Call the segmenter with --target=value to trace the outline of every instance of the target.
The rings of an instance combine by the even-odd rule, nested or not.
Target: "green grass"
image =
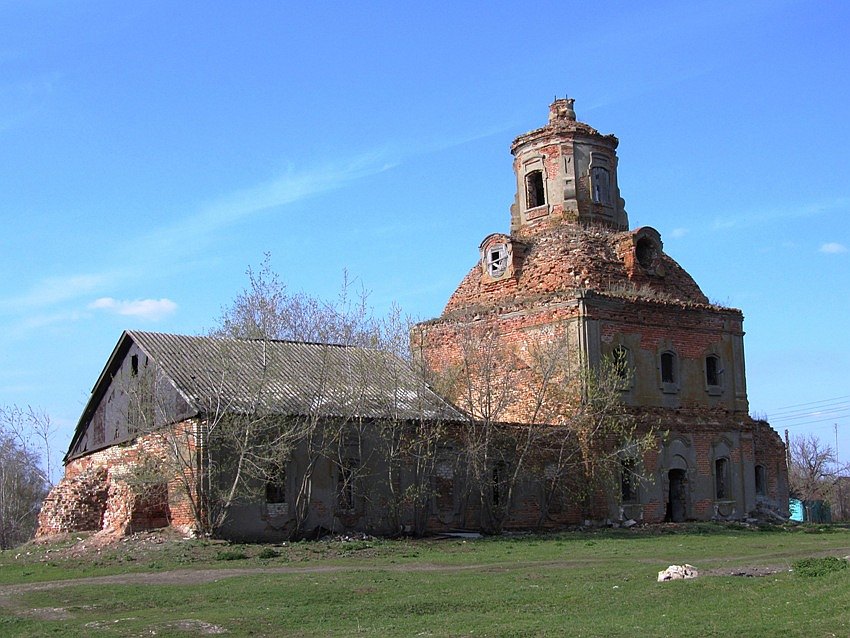
[[[31,556],[14,558],[19,552],[0,552],[0,582],[30,587],[10,595],[0,585],[0,636],[191,636],[219,627],[232,636],[729,636],[818,636],[850,634],[850,569],[830,570],[835,561],[811,560],[850,555],[850,531],[838,528],[803,528],[796,531],[693,525],[669,534],[670,528],[466,540],[378,541],[296,543],[276,546],[219,544],[188,541],[141,548],[129,545],[101,551],[92,559],[46,556],[44,548],[29,548]],[[36,588],[46,581],[133,572],[148,573],[154,582],[65,583],[63,587]],[[694,564],[703,574],[696,580],[656,583],[657,572],[672,563]],[[240,574],[197,583],[192,570],[239,570]],[[802,578],[790,568],[802,562],[820,569],[817,577]],[[781,571],[760,577],[721,575],[738,571],[766,572],[769,568]],[[176,570],[189,570],[178,582],[168,582]],[[239,560],[220,557],[243,555]]]

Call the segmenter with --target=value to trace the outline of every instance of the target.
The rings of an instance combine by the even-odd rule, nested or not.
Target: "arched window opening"
[[[708,386],[720,386],[720,364],[719,359],[716,355],[711,355],[706,358],[705,362],[706,382]]]
[[[641,267],[645,269],[650,269],[657,255],[657,249],[655,243],[650,239],[646,237],[642,237],[637,243],[635,249],[635,255],[637,260]]]
[[[610,174],[607,168],[600,166],[592,167],[591,175],[592,199],[594,203],[599,204],[610,205],[612,200],[611,196],[610,179]]]
[[[445,512],[453,510],[454,504],[454,468],[448,461],[440,461],[435,468],[435,487],[434,492],[437,510],[441,512]]]
[[[279,478],[267,482],[265,491],[266,493],[266,503],[271,504],[277,504],[286,503],[285,477],[282,474]]]
[[[504,462],[499,461],[494,465],[492,473],[493,480],[492,487],[492,503],[493,507],[501,507],[506,505],[505,500],[507,490],[505,483],[507,479],[507,468]]]
[[[711,394],[720,395],[722,388],[722,377],[723,371],[722,362],[719,356],[711,354],[705,358],[705,379],[707,391]]]
[[[623,346],[619,345],[613,349],[611,356],[611,361],[614,373],[621,381],[628,381],[631,373],[631,369],[629,353],[628,349]]]
[[[528,173],[525,178],[526,184],[527,208],[533,208],[545,205],[546,203],[543,173],[541,170],[535,170]]]
[[[636,471],[637,465],[635,458],[631,456],[623,456],[620,460],[621,482],[621,498],[623,503],[632,503],[638,501],[638,492],[637,490],[638,484]]]
[[[715,460],[715,477],[716,499],[719,500],[724,500],[731,497],[731,492],[729,482],[729,460],[726,458],[720,458]]]
[[[665,352],[661,354],[661,375],[662,383],[667,384],[676,384],[676,355],[671,352]]]
[[[755,490],[757,496],[766,496],[766,471],[764,465],[755,465]]]

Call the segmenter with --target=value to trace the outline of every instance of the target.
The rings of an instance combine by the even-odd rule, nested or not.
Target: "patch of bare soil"
[[[159,632],[165,630],[172,632],[184,632],[190,635],[215,635],[228,633],[227,629],[217,625],[197,620],[188,619],[168,622],[169,623],[158,624],[151,628],[152,632]]]
[[[728,576],[755,577],[762,577],[787,572],[788,570],[787,566],[777,565],[762,566],[730,567],[721,568],[702,571],[703,575]]]
[[[22,610],[17,613],[22,616],[35,618],[41,620],[65,620],[70,618],[71,616],[67,609],[60,607],[54,608],[37,608]]]

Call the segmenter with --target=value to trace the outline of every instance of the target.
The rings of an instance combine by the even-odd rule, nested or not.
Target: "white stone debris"
[[[657,582],[663,582],[672,580],[687,579],[692,579],[698,577],[699,573],[697,569],[691,565],[687,564],[682,565],[672,565],[658,573]]]

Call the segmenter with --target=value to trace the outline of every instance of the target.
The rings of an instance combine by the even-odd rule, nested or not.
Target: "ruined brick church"
[[[517,193],[510,209],[510,233],[492,233],[479,244],[480,258],[452,294],[441,316],[416,326],[411,342],[433,371],[458,365],[465,336],[475,329],[496,335],[500,350],[510,352],[521,368],[533,345],[559,334],[570,344],[569,356],[576,369],[615,359],[628,371],[617,391],[640,428],[657,432],[656,444],[637,460],[647,481],[622,483],[622,493],[602,495],[598,518],[649,522],[745,518],[763,512],[788,515],[788,476],[783,442],[768,423],[749,417],[744,360],[742,311],[711,304],[692,277],[664,251],[660,233],[649,226],[631,230],[618,185],[617,139],[577,120],[572,99],[557,99],[550,107],[548,124],[517,137],[512,144]],[[364,349],[279,342],[262,346],[263,368],[257,368],[257,342],[223,343],[212,338],[125,332],[97,381],[65,457],[66,477],[49,495],[41,515],[39,534],[101,529],[125,532],[170,524],[191,532],[192,522],[172,480],[143,495],[132,494],[120,479],[152,442],[128,424],[125,380],[149,365],[162,378],[170,413],[163,416],[160,427],[192,432],[210,416],[203,404],[242,406],[256,388],[245,381],[261,377],[271,382],[264,394],[267,409],[290,420],[325,405],[327,423],[339,423],[341,409],[317,394],[319,386],[356,399],[347,416],[365,436],[339,458],[307,463],[299,446],[280,481],[266,487],[266,500],[240,504],[222,534],[233,537],[276,538],[286,534],[297,499],[295,493],[309,464],[312,506],[306,525],[322,530],[359,529],[388,534],[412,527],[405,511],[390,524],[387,492],[404,492],[412,480],[409,468],[381,483],[388,466],[378,434],[390,420],[445,422],[455,434],[452,445],[444,445],[430,478],[433,493],[425,505],[425,532],[475,526],[476,507],[469,499],[470,485],[461,486],[458,447],[463,444],[464,414],[428,388],[400,360],[375,366],[376,355]],[[504,527],[541,527],[539,486],[525,482],[512,498],[518,501]],[[518,386],[500,416],[505,422],[523,423],[532,398]],[[395,395],[411,398],[402,406],[381,400],[375,370],[396,382]],[[569,503],[545,521],[547,528],[580,522],[582,513]],[[203,382],[203,374],[230,376],[226,395],[214,394]]]
[[[423,325],[422,346],[431,365],[439,369],[459,360],[459,344],[472,328],[484,326],[498,336],[504,348],[522,354],[534,340],[558,330],[566,332],[578,364],[596,366],[605,357],[623,362],[630,372],[620,397],[644,424],[656,423],[665,434],[657,450],[642,458],[649,481],[612,499],[610,517],[652,521],[674,520],[741,519],[760,510],[787,513],[788,484],[784,445],[769,424],[749,417],[744,360],[742,311],[711,304],[692,277],[664,251],[660,233],[649,226],[631,230],[618,185],[617,137],[603,134],[576,119],[572,99],[558,99],[550,106],[548,124],[516,138],[511,147],[517,192],[510,210],[510,234],[492,233],[479,244],[480,258],[450,298],[441,317]],[[524,398],[521,394],[506,411],[522,419]]]

